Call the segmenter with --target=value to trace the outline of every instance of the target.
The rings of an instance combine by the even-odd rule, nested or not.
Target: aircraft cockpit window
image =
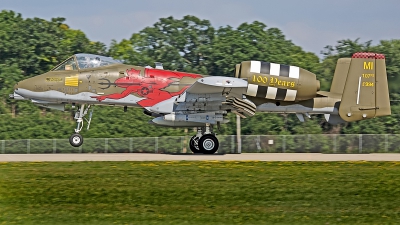
[[[75,61],[74,57],[72,57],[54,69],[52,70],[57,71],[74,70],[77,70],[77,65]]]
[[[119,64],[122,62],[119,62],[109,57],[100,56],[96,55],[88,54],[76,54],[76,56],[78,63],[80,69],[93,68],[105,66],[113,64]]]

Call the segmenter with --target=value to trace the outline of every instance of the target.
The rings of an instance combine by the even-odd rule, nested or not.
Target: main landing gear
[[[74,147],[78,147],[82,145],[83,143],[83,137],[78,133],[82,130],[83,126],[84,120],[88,123],[87,126],[87,130],[89,130],[90,125],[92,117],[93,110],[94,109],[90,110],[89,119],[85,118],[88,112],[91,107],[91,105],[88,105],[85,109],[85,104],[82,104],[75,113],[74,119],[77,121],[77,128],[75,129],[75,133],[70,136],[69,140],[70,144]]]
[[[190,139],[189,146],[192,152],[196,154],[196,153],[209,154],[213,154],[218,150],[219,146],[219,142],[215,135],[212,131],[212,126],[211,128],[210,124],[206,124],[206,128],[198,128],[197,133],[196,135],[195,135]]]

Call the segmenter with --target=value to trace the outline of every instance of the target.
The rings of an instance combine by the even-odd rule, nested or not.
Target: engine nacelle
[[[316,75],[304,69],[298,67],[258,61],[245,61],[240,64],[236,65],[236,72],[235,76],[243,79],[247,79],[248,83],[248,87],[246,95],[256,97],[282,101],[296,101],[307,100],[316,97],[316,93],[320,90],[320,82],[316,79]]]

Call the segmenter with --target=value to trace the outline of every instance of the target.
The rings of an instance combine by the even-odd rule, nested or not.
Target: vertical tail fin
[[[342,95],[346,81],[349,69],[350,68],[351,58],[339,58],[337,62],[335,71],[330,90],[331,93]]]
[[[377,73],[376,82],[376,108],[377,106],[376,115],[374,116],[378,117],[382,116],[391,115],[390,99],[389,94],[389,90],[387,77],[385,59],[383,55],[383,59],[376,60],[376,75]]]
[[[334,79],[332,83],[331,92],[340,92],[343,87],[341,103],[339,109],[339,114],[342,119],[348,122],[371,118],[381,116],[390,115],[391,113],[388,87],[386,71],[385,58],[384,54],[368,53],[354,53],[351,59],[340,59],[336,68]],[[347,69],[347,76],[342,74],[346,74]]]

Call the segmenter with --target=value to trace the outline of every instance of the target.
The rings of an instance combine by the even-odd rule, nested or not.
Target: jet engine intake
[[[240,64],[236,65],[236,72],[235,76],[243,79],[247,79],[248,85],[246,95],[256,97],[282,101],[298,101],[311,99],[315,97],[320,89],[320,82],[316,79],[316,75],[304,69],[298,67],[258,61],[245,61]]]

